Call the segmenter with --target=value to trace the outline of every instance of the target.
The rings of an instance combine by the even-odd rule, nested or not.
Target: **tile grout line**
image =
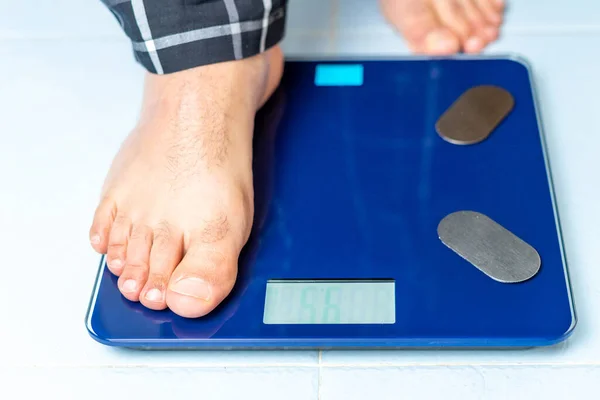
[[[322,376],[322,350],[318,350],[318,377],[317,396],[317,400],[321,400],[321,396]]]
[[[104,368],[109,369],[141,369],[145,368],[150,369],[174,369],[185,368],[200,369],[223,368],[243,369],[262,368],[301,368],[305,369],[319,367],[313,362],[309,363],[277,363],[255,364],[218,363],[202,364],[203,365],[169,363],[161,364],[101,364],[97,365],[87,364],[49,364],[33,363],[29,365],[19,364],[13,364],[10,366],[14,368],[31,369],[44,369],[48,368],[57,369],[82,368],[89,369],[100,369]]]
[[[373,363],[350,363],[334,362],[326,364],[320,366],[321,369],[332,368],[414,368],[423,367],[427,368],[438,367],[442,368],[449,367],[458,367],[509,368],[516,367],[520,368],[541,367],[563,367],[567,368],[574,367],[600,367],[600,362],[570,362],[568,361],[563,363],[559,362],[533,362],[479,363],[458,362],[454,363],[437,363],[433,362],[425,363]]]
[[[427,368],[436,367],[478,367],[505,368],[516,367],[520,368],[539,367],[600,367],[600,362],[515,362],[481,363],[475,362],[437,363],[433,362],[425,363],[359,363],[354,363],[332,362],[323,364],[321,351],[319,351],[317,367],[319,371],[319,385],[321,380],[321,373],[323,369],[334,368],[388,368],[423,367]],[[62,369],[75,368],[98,369],[102,368],[111,369],[141,369],[145,368],[152,369],[166,369],[185,368],[200,369],[223,368],[237,368],[241,369],[260,368],[315,368],[315,363],[295,363],[250,364],[215,363],[208,365],[181,364],[177,365],[171,364],[156,364],[158,365],[138,364],[121,365],[115,364],[93,365],[68,365],[52,364],[13,365],[10,367],[25,369],[61,368]]]

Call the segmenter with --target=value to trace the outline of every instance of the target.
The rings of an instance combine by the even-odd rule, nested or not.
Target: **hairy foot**
[[[249,236],[253,219],[254,204],[252,181],[252,134],[255,114],[277,87],[283,70],[283,57],[279,48],[275,47],[264,54],[244,60],[201,67],[169,75],[147,75],[142,111],[138,124],[123,144],[108,173],[90,231],[90,240],[94,249],[107,257],[108,269],[117,276],[119,289],[128,300],[140,302],[149,309],[160,310],[168,307],[180,316],[193,318],[208,314],[229,294],[236,280],[238,257]]]
[[[380,0],[383,12],[388,21],[403,35],[412,51],[423,54],[438,55],[447,55],[462,51],[466,53],[479,53],[491,42],[497,39],[502,21],[504,8],[504,0]]]

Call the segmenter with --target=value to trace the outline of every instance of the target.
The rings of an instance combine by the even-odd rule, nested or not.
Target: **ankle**
[[[242,107],[254,113],[277,86],[281,77],[283,61],[283,57],[279,49],[275,48],[259,55],[246,59],[203,66],[167,75],[157,75],[148,73],[146,77],[143,105],[143,114],[152,115],[159,111],[168,113],[179,112],[183,109],[197,110],[208,106],[213,109],[217,107],[224,110],[234,107],[238,110]]]

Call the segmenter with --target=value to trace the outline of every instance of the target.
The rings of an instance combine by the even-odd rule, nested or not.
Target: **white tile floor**
[[[0,399],[7,387],[19,388],[22,394],[35,392],[62,398],[125,398],[127,393],[156,399],[174,395],[221,399],[254,396],[264,399],[391,399],[401,398],[490,399],[548,397],[595,398],[599,386],[600,350],[600,245],[600,190],[596,171],[600,170],[600,134],[596,119],[600,89],[600,1],[515,0],[511,4],[501,40],[488,50],[494,53],[518,52],[528,58],[534,67],[562,219],[579,319],[577,330],[570,340],[554,348],[512,352],[428,352],[422,351],[354,352],[172,352],[150,353],[113,350],[97,344],[86,335],[83,320],[97,261],[87,242],[88,225],[108,163],[136,117],[140,100],[141,70],[132,60],[129,46],[112,15],[96,0],[38,0],[34,2],[0,0],[0,250],[3,264],[0,282],[1,344],[0,382]],[[289,55],[333,54],[372,55],[378,54],[407,55],[404,44],[381,19],[376,0],[291,0],[288,34],[283,47]],[[100,386],[100,378],[111,383]]]
[[[541,366],[534,368],[514,366],[443,366],[436,366],[349,368],[325,368],[321,374],[321,399],[359,400],[373,398],[378,400],[423,399],[461,400],[468,399],[503,400],[560,399],[595,399],[600,388],[600,368],[576,366],[571,367],[551,366]]]
[[[123,367],[111,368],[94,368],[78,367],[56,368],[43,367],[24,370],[19,368],[2,371],[2,378],[9,383],[9,387],[19,388],[17,396],[7,391],[4,399],[15,399],[42,398],[39,394],[44,393],[44,399],[71,400],[173,399],[207,399],[214,400],[237,399],[264,399],[315,400],[318,389],[318,372],[317,368],[281,367],[247,368],[212,366],[204,368],[168,367],[134,368]]]

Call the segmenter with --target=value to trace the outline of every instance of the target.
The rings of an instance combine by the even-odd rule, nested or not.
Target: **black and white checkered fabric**
[[[136,60],[144,66],[148,71],[159,74],[171,73],[203,65],[245,58],[261,53],[280,42],[284,35],[287,0],[101,0],[116,17],[125,33],[131,39]]]

